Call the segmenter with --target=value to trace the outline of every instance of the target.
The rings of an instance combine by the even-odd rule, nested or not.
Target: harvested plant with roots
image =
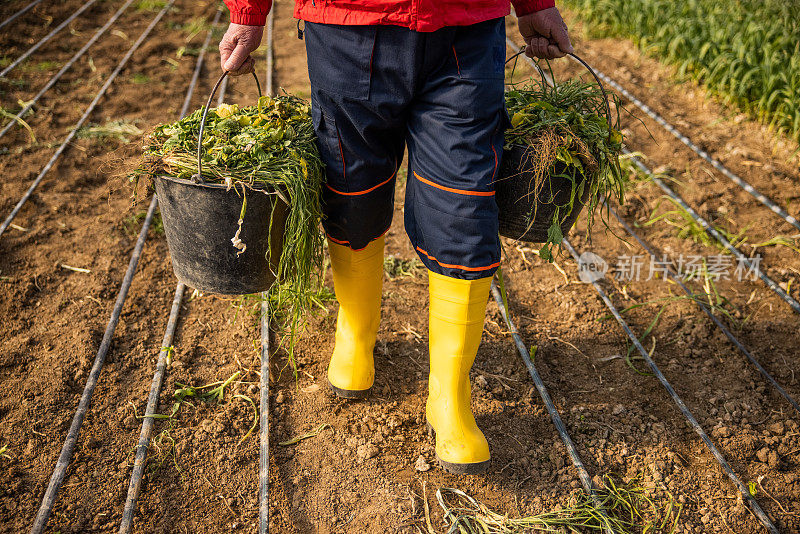
[[[621,205],[624,201],[624,184],[618,157],[622,148],[622,136],[619,130],[619,113],[614,117],[609,115],[604,95],[599,85],[578,80],[569,80],[549,86],[545,80],[532,79],[521,87],[515,85],[505,93],[506,105],[512,124],[505,134],[505,149],[515,146],[529,147],[527,159],[533,171],[527,190],[536,198],[536,204],[556,204],[546,241],[540,251],[541,257],[549,262],[553,260],[552,247],[558,247],[563,239],[561,224],[570,214],[580,199],[587,195],[587,235],[590,239],[595,210],[604,198],[615,198]],[[552,176],[565,178],[572,184],[569,198],[564,204],[557,204],[555,198],[544,198],[545,185]],[[618,100],[612,95],[615,110],[621,109]],[[520,179],[518,174],[505,179]],[[535,211],[531,217],[531,225],[535,216]],[[601,217],[605,224],[607,217]]]
[[[224,104],[208,112],[204,133],[202,155],[203,179],[211,183],[219,183],[240,190],[255,189],[277,194],[290,208],[283,238],[283,248],[275,273],[276,281],[269,293],[271,315],[290,319],[289,340],[290,362],[295,338],[305,313],[318,305],[316,295],[320,292],[323,261],[323,237],[320,229],[321,209],[319,192],[323,179],[324,167],[319,156],[308,103],[297,97],[285,94],[277,97],[261,96],[255,106],[242,107]],[[134,181],[146,176],[151,180],[161,174],[190,180],[197,171],[197,145],[204,107],[181,120],[157,127],[148,139],[142,163],[134,173]],[[246,198],[243,198],[242,217],[246,208]]]

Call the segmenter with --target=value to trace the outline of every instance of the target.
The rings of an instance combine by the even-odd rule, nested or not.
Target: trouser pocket
[[[369,99],[372,61],[377,30],[377,26],[353,26],[313,23],[307,22],[305,26],[305,40],[307,52],[309,77],[313,90],[320,90],[336,96],[357,100]]]

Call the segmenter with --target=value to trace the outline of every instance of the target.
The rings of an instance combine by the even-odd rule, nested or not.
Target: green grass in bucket
[[[292,359],[295,338],[302,325],[304,314],[317,306],[316,295],[320,292],[323,261],[323,237],[320,227],[321,216],[320,195],[324,167],[318,153],[308,102],[294,96],[285,94],[274,98],[266,96],[259,98],[257,105],[245,107],[223,104],[208,113],[204,134],[202,155],[203,177],[207,182],[225,184],[230,188],[239,183],[275,191],[291,208],[286,225],[282,253],[277,267],[276,282],[270,290],[271,316],[288,320],[290,363]],[[204,107],[181,120],[157,127],[148,139],[142,163],[134,173],[134,179],[164,175],[190,179],[197,171],[197,143]],[[243,212],[246,208],[246,201],[243,197]]]
[[[603,93],[599,85],[574,79],[551,85],[542,80],[532,78],[522,86],[515,84],[505,93],[506,105],[512,124],[505,134],[505,149],[518,145],[532,148],[528,154],[535,172],[528,190],[536,196],[537,203],[552,201],[539,197],[548,176],[558,176],[568,179],[572,184],[570,198],[566,203],[554,205],[555,213],[548,231],[547,240],[541,249],[540,256],[550,262],[553,258],[552,248],[559,246],[562,240],[561,223],[572,211],[575,201],[584,194],[584,188],[589,187],[587,206],[587,233],[590,238],[594,212],[603,197],[616,198],[621,205],[624,201],[624,183],[619,161],[623,140],[619,128],[619,115],[608,117]],[[556,162],[564,165],[562,173],[556,174]],[[620,107],[618,99],[610,94],[617,111]],[[609,118],[613,122],[609,131]]]

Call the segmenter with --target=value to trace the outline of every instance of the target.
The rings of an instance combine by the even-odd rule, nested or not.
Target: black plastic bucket
[[[532,162],[533,148],[521,146],[513,146],[504,152],[500,175],[496,183],[496,200],[499,211],[499,232],[502,236],[525,242],[547,242],[548,229],[552,223],[556,206],[565,204],[569,201],[572,189],[572,180],[558,176],[567,168],[563,163],[557,162],[553,174],[545,177],[538,195],[535,190],[533,164]],[[568,215],[560,213],[562,234],[566,236],[574,224],[588,199],[590,188],[584,187],[582,197],[575,199],[572,210]]]
[[[496,200],[499,210],[499,232],[502,236],[521,241],[539,243],[547,243],[548,231],[553,222],[556,206],[568,204],[572,192],[573,181],[556,175],[563,174],[568,167],[563,163],[557,160],[551,174],[545,177],[540,191],[535,191],[533,164],[533,148],[516,145],[504,151],[500,175],[496,182]],[[566,236],[575,223],[589,198],[591,188],[586,183],[581,197],[574,200],[573,207],[569,214],[558,213],[561,219],[560,227],[562,235]],[[584,66],[594,78],[603,93],[610,138],[612,132],[611,121],[611,111],[606,91],[596,72],[582,59],[573,53],[567,54]],[[547,77],[537,63],[532,63],[542,77],[543,83],[547,84]],[[520,50],[505,62],[514,60],[526,50],[524,45]]]
[[[204,182],[202,168],[202,143],[206,117],[212,100],[220,84],[229,72],[225,71],[214,87],[203,112],[198,139],[198,172],[189,180],[166,176],[156,176],[155,182],[165,233],[174,271],[178,279],[186,285],[207,292],[232,295],[256,293],[267,290],[275,280],[275,273],[282,251],[286,222],[290,209],[276,192],[238,183],[229,189],[223,184]],[[236,235],[246,247],[242,250],[236,247],[232,240]],[[240,230],[239,222],[245,195],[247,203]],[[254,73],[259,95],[261,95],[260,83]]]
[[[222,184],[198,184],[188,180],[160,175],[154,180],[174,272],[179,281],[190,287],[206,292],[233,295],[256,293],[267,290],[275,280],[275,271],[281,254],[286,221],[290,209],[274,192],[270,193],[246,187],[247,205],[239,237],[246,247],[240,255],[232,240],[239,227],[238,222],[242,207],[244,184],[237,184],[229,190]]]

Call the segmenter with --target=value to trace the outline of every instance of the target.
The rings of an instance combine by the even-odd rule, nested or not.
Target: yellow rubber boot
[[[481,338],[491,279],[467,280],[456,279],[429,272],[430,313],[429,324],[430,376],[426,413],[429,429],[436,433],[436,457],[442,467],[449,472],[459,474],[479,474],[488,468],[490,455],[488,443],[475,421],[471,408],[471,393],[469,373],[474,361]]]
[[[337,320],[334,349],[328,369],[328,380],[331,388],[338,397],[357,399],[367,397],[374,380],[373,351],[379,326],[383,275],[383,254],[385,239],[381,237],[368,245],[365,249],[354,251],[347,247],[328,241],[336,297],[340,305]]]

